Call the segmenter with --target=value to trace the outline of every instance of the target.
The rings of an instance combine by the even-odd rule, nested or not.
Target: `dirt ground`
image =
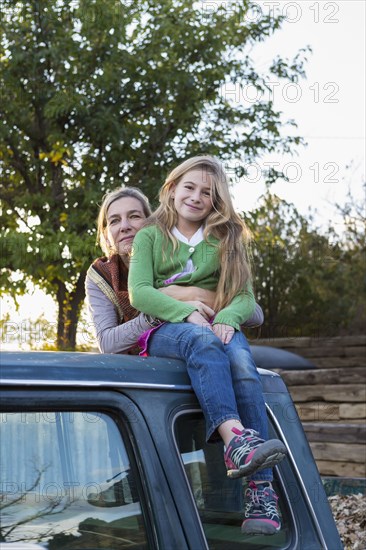
[[[366,498],[361,494],[354,494],[352,495],[336,495],[328,497],[341,539],[344,546],[345,550],[366,550]]]

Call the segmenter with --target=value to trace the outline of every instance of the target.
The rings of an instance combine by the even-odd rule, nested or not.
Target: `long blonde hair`
[[[169,173],[160,191],[159,197],[160,205],[151,218],[151,222],[158,224],[164,235],[173,243],[173,251],[177,246],[177,241],[170,231],[177,225],[178,217],[174,204],[172,194],[176,186],[184,175],[191,170],[202,170],[204,176],[211,179],[211,193],[212,209],[205,221],[204,238],[206,239],[209,234],[220,240],[219,250],[220,274],[218,285],[216,291],[215,309],[218,311],[230,303],[235,296],[246,287],[251,280],[250,256],[249,249],[251,234],[247,226],[234,209],[229,189],[229,183],[228,178],[220,162],[212,156],[200,155],[191,158],[183,162]]]
[[[147,219],[151,214],[151,210],[148,198],[137,188],[131,187],[120,187],[104,195],[100,208],[97,223],[97,245],[98,243],[107,257],[113,253],[114,253],[114,248],[109,245],[106,238],[107,217],[108,209],[112,203],[119,199],[128,197],[137,199],[140,203],[144,214]]]

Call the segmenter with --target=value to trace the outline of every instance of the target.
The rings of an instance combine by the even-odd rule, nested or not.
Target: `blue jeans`
[[[240,332],[235,333],[230,343],[224,345],[212,331],[204,327],[190,323],[166,323],[150,335],[148,355],[181,359],[185,361],[192,386],[203,411],[206,422],[206,435],[207,441],[217,436],[216,431],[219,425],[228,420],[235,419],[241,421],[244,427],[253,429],[259,432],[261,438],[268,439],[268,424],[260,377],[255,364],[247,341],[244,335]],[[269,468],[254,474],[251,479],[264,480],[272,480],[272,472]]]

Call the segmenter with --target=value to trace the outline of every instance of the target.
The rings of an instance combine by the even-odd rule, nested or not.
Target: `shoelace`
[[[255,508],[261,508],[267,516],[272,518],[278,515],[276,503],[276,499],[270,499],[270,493],[267,488],[262,490],[257,488],[255,489],[249,489],[250,493],[250,501],[246,503],[245,511],[245,515],[247,515],[253,503]]]
[[[260,446],[263,442],[263,440],[257,437],[258,432],[253,431],[249,431],[239,438],[243,443],[241,446],[233,450],[231,454],[231,460],[237,464],[239,463],[244,455]],[[250,437],[250,440],[248,441],[247,437]]]

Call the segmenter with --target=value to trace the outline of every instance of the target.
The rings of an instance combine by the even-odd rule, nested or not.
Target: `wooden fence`
[[[316,369],[310,370],[278,370],[286,383],[295,404],[306,433],[320,472],[323,476],[366,477],[366,350],[366,336],[349,336],[332,338],[287,338],[250,341],[252,344],[272,346],[287,350],[307,358],[315,365]]]

